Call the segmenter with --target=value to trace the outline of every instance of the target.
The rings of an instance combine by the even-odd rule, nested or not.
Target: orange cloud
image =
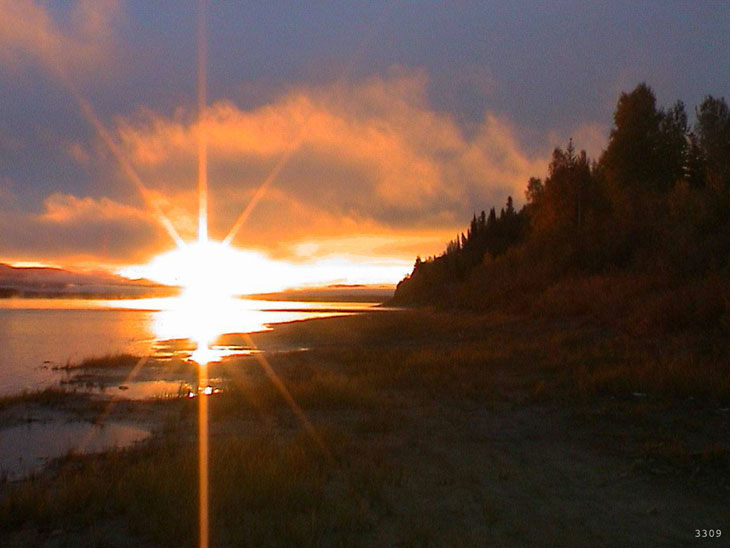
[[[434,111],[427,102],[425,72],[395,69],[388,78],[374,77],[361,83],[295,89],[264,106],[246,111],[227,100],[210,104],[203,122],[208,137],[209,153],[212,233],[222,237],[256,190],[283,158],[287,159],[263,201],[256,208],[239,242],[253,238],[256,245],[295,243],[312,231],[323,236],[418,229],[450,231],[463,225],[474,210],[502,204],[509,194],[520,202],[526,180],[545,171],[549,150],[536,157],[524,152],[509,121],[489,113],[475,130],[468,135],[450,115]],[[169,118],[148,110],[117,123],[117,135],[137,170],[163,195],[174,196],[179,193],[191,218],[195,216],[196,145],[200,122],[181,112]]]
[[[208,107],[203,123],[209,146],[209,220],[211,237],[221,240],[278,164],[283,167],[234,240],[238,247],[257,249],[275,258],[297,261],[343,257],[361,261],[394,260],[410,264],[415,256],[439,253],[446,241],[463,229],[474,211],[502,205],[509,194],[521,202],[527,178],[545,172],[550,149],[534,155],[521,148],[516,129],[507,119],[488,112],[481,123],[467,131],[449,115],[432,109],[426,93],[426,73],[395,68],[388,77],[374,77],[358,83],[293,89],[259,108],[244,110],[231,101],[218,101]],[[138,209],[139,199],[130,182],[130,204],[109,199],[56,194],[48,196],[40,213],[16,213],[1,216],[0,229],[7,237],[0,244],[0,256],[29,260],[70,257],[101,258],[106,264],[141,263],[171,246],[148,209]],[[200,125],[194,113],[179,109],[170,117],[145,109],[132,117],[116,119],[112,137],[150,190],[152,199],[186,241],[197,237],[197,145]],[[66,150],[81,164],[88,160],[88,152],[102,143],[69,143]],[[116,161],[107,169],[119,170]]]
[[[81,143],[77,142],[67,142],[65,146],[66,151],[70,157],[74,159],[78,164],[83,165],[88,165],[91,159],[91,155],[89,153]]]
[[[148,260],[152,255],[169,246],[164,233],[146,211],[105,198],[80,197],[56,193],[45,199],[42,212],[31,213],[13,209],[5,209],[0,216],[0,233],[4,234],[0,242],[0,256],[5,260],[22,260],[49,261],[57,263],[90,263],[116,265]]]
[[[44,5],[30,0],[0,0],[0,62],[10,67],[29,61],[39,64],[45,68],[66,76],[72,72],[98,67],[108,45],[110,34],[110,21],[117,13],[118,2],[114,0],[80,0],[74,5],[71,15],[71,24],[66,28],[61,28],[52,18]]]
[[[148,214],[131,206],[115,202],[107,198],[96,199],[89,197],[80,198],[72,195],[58,193],[54,193],[44,200],[45,211],[39,216],[42,220],[54,223],[69,223],[83,221],[111,221],[122,219],[133,221],[145,220]]]

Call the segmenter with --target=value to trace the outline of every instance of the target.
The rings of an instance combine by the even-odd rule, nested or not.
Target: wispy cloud
[[[298,144],[250,221],[258,237],[266,239],[260,228],[265,227],[276,241],[301,239],[305,233],[294,225],[298,224],[307,231],[322,225],[323,232],[353,234],[363,230],[434,228],[443,230],[462,225],[473,210],[501,204],[510,193],[519,201],[527,178],[545,171],[547,155],[533,156],[524,151],[509,120],[488,112],[476,130],[467,135],[451,116],[431,109],[426,96],[426,74],[421,71],[396,70],[387,77],[374,77],[359,83],[295,89],[266,105],[252,110],[243,110],[231,101],[219,101],[209,106],[205,122],[210,151],[213,232],[221,237],[252,195],[294,143]],[[195,154],[198,125],[191,113],[167,117],[148,110],[131,119],[120,120],[117,129],[120,141],[146,181],[154,181],[158,190],[169,195],[180,193],[194,217]],[[250,236],[252,227],[243,229]],[[286,234],[278,225],[287,226]]]
[[[0,245],[0,254],[7,260],[32,260],[114,265],[146,260],[167,243],[164,234],[152,220],[146,211],[105,198],[98,199],[55,193],[46,199],[40,212],[34,213],[11,208],[0,212],[0,231],[3,235]]]
[[[529,154],[520,144],[516,129],[508,119],[488,111],[481,122],[466,132],[451,115],[435,110],[427,101],[427,75],[423,71],[394,68],[387,77],[374,77],[355,83],[292,88],[263,106],[247,110],[230,101],[218,101],[209,106],[204,122],[209,144],[211,235],[220,240],[278,164],[283,166],[234,241],[235,245],[263,250],[273,256],[297,261],[336,256],[387,257],[410,261],[417,254],[433,254],[466,223],[473,211],[503,204],[509,194],[520,202],[527,178],[545,171],[549,150]],[[130,186],[130,203],[65,194],[52,194],[45,200],[42,212],[2,219],[11,236],[0,247],[0,254],[16,256],[23,250],[27,257],[100,254],[107,263],[139,262],[168,247],[148,212],[135,207],[139,200]],[[195,112],[179,108],[171,117],[145,108],[132,117],[117,117],[110,135],[150,189],[149,196],[185,239],[195,238],[197,218],[196,162],[198,122]],[[67,153],[81,164],[88,162],[89,151],[98,150],[102,143],[68,142]],[[118,170],[120,166],[108,158],[108,170]]]
[[[111,0],[80,0],[74,5],[69,18],[69,24],[62,27],[53,19],[46,4],[42,4],[31,0],[0,0],[0,63],[13,69],[31,63],[37,64],[47,70],[68,76],[67,75],[98,68],[110,43],[111,31],[110,21],[118,14],[118,2]]]

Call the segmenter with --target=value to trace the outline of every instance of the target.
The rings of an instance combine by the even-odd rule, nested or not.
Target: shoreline
[[[265,356],[334,457],[330,465],[252,356],[238,360],[230,388],[210,399],[211,458],[215,469],[211,491],[217,502],[212,517],[222,544],[246,540],[260,544],[319,540],[320,544],[336,544],[338,539],[364,545],[406,543],[585,544],[640,546],[660,538],[670,545],[688,543],[699,519],[720,528],[725,515],[720,504],[730,489],[727,446],[728,418],[721,400],[649,391],[600,378],[598,370],[615,371],[616,356],[609,352],[622,337],[580,319],[555,321],[499,314],[480,315],[420,310],[400,310],[288,322],[251,336],[261,348],[306,347],[306,352],[273,352]],[[195,401],[120,402],[114,416],[159,417],[157,433],[142,446],[105,454],[64,459],[36,479],[0,486],[0,529],[15,539],[44,539],[63,522],[61,538],[82,543],[94,535],[114,546],[121,528],[130,538],[152,545],[186,544],[195,534],[194,522],[171,531],[165,516],[182,501],[195,506],[194,480],[183,489],[167,484],[167,473],[185,476],[195,470]],[[108,492],[116,493],[114,517],[96,514],[101,524],[92,531],[50,500],[43,513],[22,504],[78,480],[89,484],[78,502],[87,504]],[[132,506],[143,492],[157,505],[146,508],[149,524],[141,523]],[[97,468],[110,483],[103,488],[83,475]],[[597,371],[589,378],[580,363],[589,356]],[[146,462],[154,463],[156,473],[148,475]],[[307,527],[298,528],[303,515],[309,515]],[[636,358],[629,347],[621,360]],[[267,527],[253,525],[253,516]]]

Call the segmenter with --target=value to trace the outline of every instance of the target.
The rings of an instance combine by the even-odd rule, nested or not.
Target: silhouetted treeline
[[[720,279],[713,316],[728,316],[728,298],[723,299],[730,262],[730,112],[725,99],[708,96],[695,110],[695,123],[691,126],[682,101],[664,109],[657,106],[653,91],[644,83],[619,98],[607,147],[597,161],[589,159],[584,151],[577,152],[571,140],[565,149],[555,148],[545,179],[531,178],[525,186],[526,205],[516,212],[510,198],[504,210],[475,215],[467,232],[448,244],[443,255],[423,261],[417,259],[412,274],[399,284],[394,297],[395,304],[438,304],[481,309],[500,303],[524,302],[559,284],[582,278],[628,276],[645,284],[676,288]]]
[[[425,261],[417,257],[412,274],[408,280],[400,283],[396,294],[400,299],[406,290],[412,301],[426,302],[438,297],[438,293],[444,286],[465,280],[475,268],[482,264],[486,255],[495,258],[503,254],[510,248],[522,242],[528,227],[526,213],[524,207],[519,213],[515,209],[510,196],[498,215],[493,207],[487,215],[483,210],[479,216],[474,215],[466,234],[462,233],[446,245],[446,251],[438,257],[430,257]]]

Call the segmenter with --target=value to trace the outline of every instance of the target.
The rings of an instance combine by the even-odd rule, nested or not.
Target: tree
[[[544,193],[544,186],[541,179],[535,177],[531,177],[528,182],[527,187],[525,193],[526,200],[529,205],[534,205],[538,203],[541,199]]]
[[[657,161],[656,165],[657,171],[655,178],[658,188],[667,191],[677,182],[683,178],[690,143],[687,119],[684,104],[678,100],[671,108],[661,114],[657,147]]]
[[[696,109],[697,123],[695,128],[698,143],[705,166],[706,183],[717,189],[727,189],[730,185],[730,111],[727,104],[723,98],[718,99],[708,95]]]
[[[679,181],[683,178],[688,148],[690,144],[687,117],[683,103],[678,101],[666,111],[657,109],[655,95],[650,87],[642,83],[630,93],[621,93],[614,116],[614,127],[611,132],[608,146],[601,161],[609,182],[617,192],[630,190],[638,192],[643,190],[667,192]]]
[[[554,150],[551,163],[548,168],[549,174],[544,184],[538,179],[530,179],[526,193],[533,209],[531,212],[533,224],[537,231],[562,231],[567,228],[579,228],[583,225],[592,185],[591,167],[585,151],[577,155],[571,139],[565,152],[559,147]]]
[[[505,213],[508,216],[512,216],[516,214],[512,197],[508,196],[506,204],[506,208]]]
[[[706,163],[703,151],[694,132],[690,132],[688,136],[688,143],[683,164],[683,179],[688,183],[691,188],[699,189],[704,187],[706,183]]]
[[[657,109],[655,96],[650,87],[642,82],[631,93],[621,93],[614,115],[614,127],[611,131],[608,146],[601,161],[604,165],[610,182],[619,189],[650,185],[656,176],[658,160],[658,140],[662,115]]]

